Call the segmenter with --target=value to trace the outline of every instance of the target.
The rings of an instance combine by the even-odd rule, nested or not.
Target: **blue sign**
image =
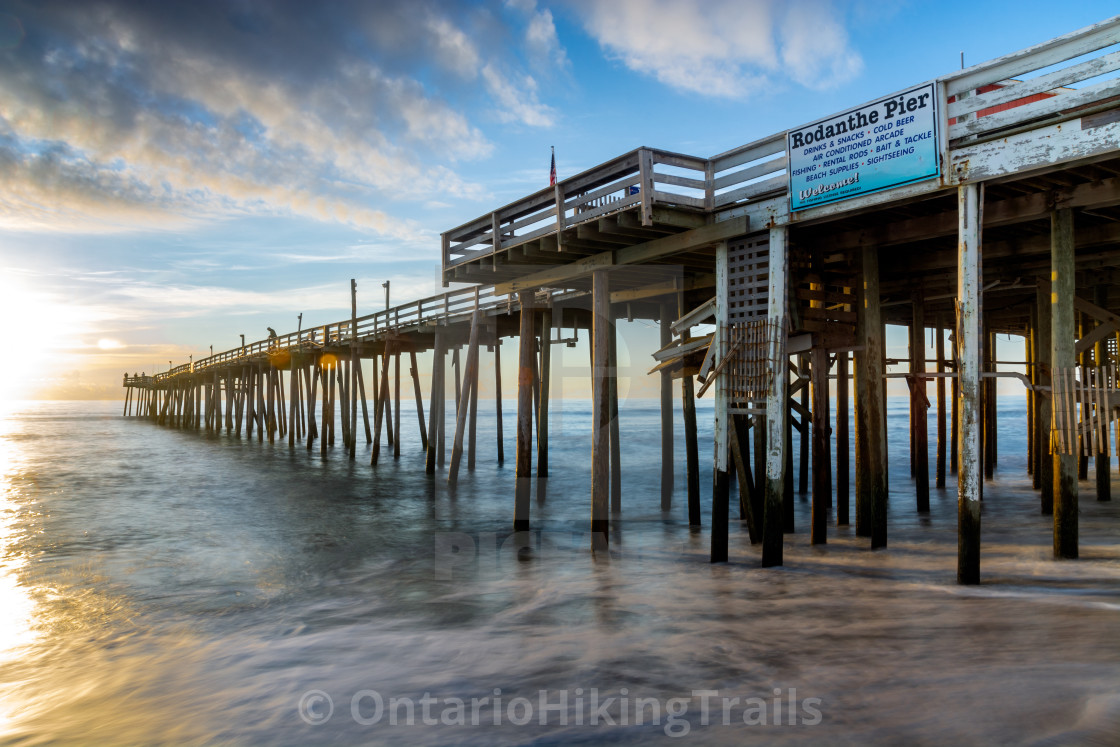
[[[940,174],[936,85],[930,83],[789,131],[787,137],[790,210],[797,211],[932,178]]]

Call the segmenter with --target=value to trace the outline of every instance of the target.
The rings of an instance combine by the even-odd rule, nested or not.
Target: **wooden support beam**
[[[410,350],[410,374],[413,384],[416,413],[418,420],[418,431],[420,438],[422,450],[426,452],[428,447],[428,438],[424,420],[424,407],[417,361],[416,350]],[[359,375],[359,384],[362,378]]]
[[[861,440],[857,465],[857,535],[870,537],[873,550],[887,545],[886,509],[887,499],[887,474],[884,379],[884,335],[880,312],[878,249],[872,245],[866,245],[861,248],[863,279],[858,324],[863,350],[860,359],[862,367],[857,378],[860,423],[859,436]]]
[[[621,513],[621,444],[617,382],[617,341],[618,329],[617,320],[612,317],[609,327],[609,356],[606,383],[608,390],[608,410],[610,449],[610,494],[611,514]]]
[[[811,513],[811,544],[825,544],[827,540],[827,524],[831,491],[830,477],[831,473],[829,425],[830,416],[828,370],[829,355],[827,349],[819,345],[811,350],[812,422],[812,463],[813,483]]]
[[[711,546],[710,559],[712,563],[728,561],[730,482],[728,459],[730,446],[727,377],[713,375],[715,382],[715,407],[713,428],[714,442]],[[716,347],[718,359],[722,362],[728,360],[729,350],[729,273],[728,246],[725,240],[718,245],[716,255],[716,297],[715,316],[716,332],[712,345]]]
[[[1075,285],[1074,237],[1073,216],[1071,208],[1064,207],[1051,212],[1051,245],[1052,281],[1050,305],[1051,319],[1051,350],[1053,371],[1072,367],[1077,364],[1074,347],[1075,335],[1074,307]],[[1073,559],[1078,557],[1078,509],[1077,456],[1056,451],[1053,458],[1054,510],[1054,554],[1056,558]]]
[[[946,487],[946,457],[947,451],[946,434],[946,378],[940,375],[936,381],[936,393],[937,421],[936,425],[937,441],[936,448],[935,485],[939,490]],[[935,345],[936,369],[939,374],[946,373],[945,345],[945,333],[940,316],[935,323]]]
[[[425,464],[425,470],[427,474],[434,474],[437,461],[437,444],[440,432],[438,421],[442,409],[441,405],[445,395],[443,376],[445,367],[445,333],[442,327],[436,327],[434,338],[431,385],[431,392],[429,402],[429,419],[427,449]]]
[[[364,383],[364,378],[362,360],[359,356],[357,360],[357,379],[359,398],[361,405],[364,430],[367,444],[372,443],[372,436],[368,410],[366,391]]]
[[[980,385],[982,315],[981,264],[982,185],[971,183],[959,187],[958,298],[957,322],[958,338],[958,379],[960,386],[960,435],[958,471],[958,563],[957,578],[959,584],[978,584],[980,579],[980,487],[982,479],[980,418],[981,395]]]
[[[925,340],[925,323],[924,298],[920,289],[914,294],[912,327],[913,331],[912,365],[911,374],[913,378],[912,400],[914,404],[914,452],[915,484],[917,511],[922,514],[930,511],[928,448],[928,402],[924,375],[926,371]]]
[[[400,456],[401,434],[401,368],[400,363],[401,353],[399,349],[393,357],[394,363],[394,418],[393,433],[394,459],[399,459]]]
[[[798,454],[798,495],[807,495],[809,491],[809,471],[810,455],[812,450],[810,428],[802,427],[799,431],[800,440]],[[801,423],[808,423],[812,418],[810,407],[810,386],[804,386],[799,390]],[[800,354],[798,360],[799,377],[810,369],[810,354]]]
[[[532,292],[520,292],[519,296],[520,308],[520,327],[518,381],[518,399],[516,445],[514,531],[529,531],[529,523],[532,474],[532,400],[533,376],[532,372],[534,351],[533,319],[534,315],[532,304],[533,296]]]
[[[836,522],[838,526],[849,526],[850,479],[849,474],[850,469],[849,408],[849,355],[847,351],[839,351],[836,356],[837,370],[836,437],[835,439],[836,459]]]
[[[450,484],[456,482],[463,451],[463,438],[466,430],[472,392],[477,383],[478,352],[479,342],[479,331],[481,324],[481,314],[476,294],[474,310],[472,314],[470,333],[465,369],[464,390],[458,406],[456,423],[451,460],[449,467],[447,479]],[[477,414],[477,405],[474,410]]]
[[[298,422],[298,403],[297,398],[299,371],[295,357],[293,357],[291,363],[289,379],[289,401],[288,405],[290,409],[289,418],[291,425],[288,430],[288,440],[290,448],[294,448],[296,443],[297,433],[296,423]]]
[[[390,419],[388,408],[390,396],[389,385],[389,358],[388,345],[386,345],[382,363],[378,399],[375,404],[374,429],[374,436],[371,454],[371,466],[376,466],[380,457],[382,426],[388,426]]]
[[[1040,394],[1037,401],[1036,436],[1039,452],[1037,475],[1040,492],[1040,510],[1042,515],[1052,515],[1054,506],[1053,461],[1052,451],[1053,441],[1052,427],[1053,403],[1051,398]],[[1052,386],[1052,356],[1051,333],[1052,323],[1050,293],[1049,288],[1040,286],[1037,292],[1036,314],[1037,318],[1036,365],[1038,386],[1049,390]]]
[[[660,374],[661,455],[661,511],[666,512],[671,510],[674,478],[674,426],[673,422],[672,383],[670,371],[662,370]],[[660,319],[659,323],[660,335],[659,344],[663,348],[671,343],[671,307],[667,302],[660,305]]]
[[[500,467],[504,464],[504,447],[502,401],[502,387],[501,358],[500,354],[501,346],[501,338],[496,338],[494,347],[495,393],[497,456],[497,462]]]
[[[356,457],[356,446],[358,383],[358,375],[361,362],[356,349],[358,332],[357,327],[356,292],[356,279],[351,279],[351,323],[350,336],[349,399],[350,415],[349,428],[349,458],[353,461]],[[364,409],[365,403],[363,397],[362,405]]]
[[[609,545],[610,503],[609,404],[608,381],[610,322],[609,277],[606,271],[600,270],[592,275],[593,294],[592,298],[593,323],[591,344],[592,352],[592,433],[591,468],[591,550],[596,551],[605,551]]]
[[[541,324],[540,347],[538,366],[537,422],[537,478],[547,478],[549,473],[548,451],[549,447],[549,404],[550,392],[552,316],[552,308],[543,308],[540,313]]]
[[[682,405],[682,415],[684,423],[686,462],[687,506],[689,526],[699,527],[701,523],[701,513],[699,483],[698,448],[698,440],[695,401],[695,389],[693,375],[684,375],[681,379]],[[682,290],[678,295],[678,312],[682,317],[686,312],[684,294]],[[689,332],[681,331],[682,344],[689,339]]]
[[[788,376],[786,372],[786,356],[787,285],[786,274],[788,269],[787,230],[784,226],[770,228],[770,244],[768,298],[769,337],[767,359],[775,369],[768,388],[766,402],[766,450],[762,562],[763,567],[781,566],[783,562],[783,505],[785,456],[783,452],[785,443],[784,432],[788,409],[786,405]]]
[[[1111,501],[1111,479],[1110,470],[1111,458],[1109,454],[1108,440],[1107,435],[1099,442],[1095,457],[1095,484],[1098,501]],[[1093,351],[1093,366],[1100,368],[1109,364],[1106,346],[1103,339],[1095,343]],[[1109,286],[1102,284],[1096,286],[1094,300],[1097,305],[1103,307],[1108,304]],[[1106,428],[1108,421],[1106,415],[1098,405],[1097,417],[1105,419]],[[1098,322],[1097,328],[1115,329],[1106,322]]]

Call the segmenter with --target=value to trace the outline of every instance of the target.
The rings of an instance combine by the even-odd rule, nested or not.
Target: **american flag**
[[[550,186],[555,186],[557,179],[557,175],[556,168],[554,146],[552,150],[550,173]]]

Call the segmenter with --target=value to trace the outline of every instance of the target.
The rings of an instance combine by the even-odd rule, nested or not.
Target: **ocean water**
[[[165,427],[121,416],[121,403],[19,403],[6,407],[0,425],[0,743],[17,745],[634,744],[660,740],[708,743],[1117,744],[1120,740],[1120,479],[1113,459],[1113,503],[1096,502],[1091,481],[1080,484],[1081,560],[1053,561],[1050,517],[1042,517],[1026,471],[1022,397],[1001,400],[1001,455],[996,478],[985,485],[981,587],[956,585],[956,489],[932,490],[930,514],[917,516],[906,445],[906,402],[891,400],[889,547],[872,553],[851,527],[830,526],[828,546],[808,545],[808,497],[796,496],[797,533],[787,535],[784,568],[763,570],[740,522],[731,522],[730,564],[709,564],[711,410],[699,407],[704,528],[687,527],[681,457],[672,512],[660,513],[659,415],[654,401],[622,402],[623,513],[612,529],[610,557],[588,553],[590,418],[586,401],[553,402],[551,476],[532,502],[532,533],[512,535],[514,402],[505,402],[506,466],[497,466],[492,402],[481,402],[477,466],[449,489],[445,472],[425,476],[414,411],[403,411],[402,455],[371,468],[366,443],[350,463],[337,446],[326,460],[303,448]]]

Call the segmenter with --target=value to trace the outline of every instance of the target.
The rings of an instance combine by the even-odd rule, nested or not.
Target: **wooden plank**
[[[729,173],[717,178],[713,182],[713,187],[716,191],[724,189],[730,186],[762,178],[773,174],[779,171],[785,171],[788,167],[788,158],[783,156],[757,164],[741,170]],[[718,197],[722,195],[714,195]]]
[[[670,327],[672,333],[679,336],[682,331],[691,329],[695,325],[702,323],[714,316],[716,309],[716,299],[713,297],[690,311],[680,316]]]
[[[733,149],[710,159],[715,173],[727,170],[743,164],[758,160],[777,153],[784,153],[786,149],[786,132],[781,132]]]
[[[654,181],[657,183],[701,190],[705,190],[707,186],[705,180],[680,176],[666,173],[654,172]]]
[[[969,135],[979,135],[1000,130],[1037,118],[1044,118],[1051,115],[1070,114],[1083,107],[1120,95],[1120,80],[1108,80],[1046,99],[1010,109],[993,113],[983,117],[961,121],[949,127],[949,138],[955,139]]]
[[[949,118],[957,118],[983,109],[1017,101],[1036,94],[1049,92],[1067,85],[1092,78],[1120,68],[1120,52],[1114,52],[1039,77],[1023,81],[1014,81],[1005,86],[986,93],[976,93],[966,98],[950,103],[947,108]]]
[[[1085,128],[1076,119],[1010,135],[999,139],[955,149],[951,151],[947,175],[949,183],[988,180],[1035,171],[1054,171],[1069,162],[1115,152],[1120,141],[1120,122],[1114,122],[1090,129]]]
[[[1116,43],[1116,33],[1120,26],[1120,17],[1114,17],[1104,21],[974,66],[941,78],[949,97],[1028,72],[1044,68]]]

